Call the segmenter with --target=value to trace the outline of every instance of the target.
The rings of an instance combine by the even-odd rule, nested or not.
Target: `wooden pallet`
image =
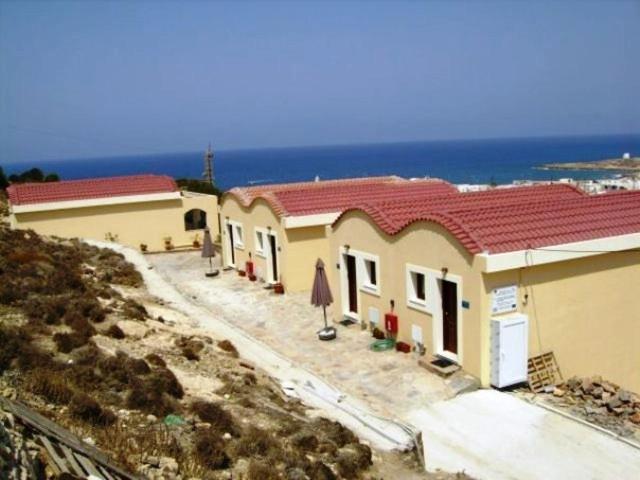
[[[553,352],[547,352],[537,356],[529,358],[528,363],[528,381],[530,389],[536,393],[541,392],[545,387],[557,384],[562,381],[562,376]]]
[[[47,464],[59,475],[65,473],[81,478],[93,477],[102,480],[139,480],[137,476],[130,474],[117,465],[103,452],[84,442],[75,435],[21,403],[0,396],[0,405],[3,409],[12,413],[20,423],[28,429],[44,455],[48,459]]]

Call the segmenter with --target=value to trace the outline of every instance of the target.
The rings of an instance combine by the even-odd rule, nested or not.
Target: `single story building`
[[[379,177],[269,185],[231,189],[222,197],[220,209],[224,266],[244,270],[248,261],[252,262],[256,277],[268,283],[282,283],[285,289],[292,292],[310,290],[312,285],[316,258],[322,258],[326,262],[330,256],[328,234],[328,226],[332,224],[342,211],[366,200],[383,200],[389,198],[419,198],[456,192],[454,185],[437,179],[426,179],[410,180],[395,176]]]
[[[11,228],[32,229],[40,234],[70,238],[74,237],[113,241],[136,248],[149,251],[158,251],[194,245],[194,241],[202,242],[204,228],[208,226],[214,238],[219,233],[217,213],[217,197],[180,190],[173,179],[167,176],[151,175],[137,175],[116,177],[75,180],[45,183],[30,183],[9,185],[8,190]]]
[[[546,185],[454,194],[415,201],[370,202],[344,212],[332,226],[330,276],[335,293],[335,321],[346,316],[379,328],[431,356],[453,362],[480,379],[483,386],[501,386],[526,380],[527,359],[552,350],[563,376],[597,374],[640,393],[640,191],[589,196],[569,185]]]

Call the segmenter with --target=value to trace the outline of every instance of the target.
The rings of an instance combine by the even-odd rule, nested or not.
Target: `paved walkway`
[[[338,339],[328,342],[319,341],[316,333],[323,325],[322,309],[310,306],[309,294],[275,295],[262,284],[250,282],[247,278],[238,276],[235,271],[222,272],[220,277],[213,279],[207,278],[202,274],[204,262],[196,252],[150,255],[146,257],[162,276],[173,284],[181,293],[203,305],[214,314],[219,313],[227,320],[288,358],[319,375],[344,392],[362,400],[379,414],[392,418],[405,416],[410,411],[455,395],[445,380],[419,366],[414,356],[393,351],[373,352],[368,348],[373,339],[370,332],[361,330],[360,325],[338,326]]]
[[[640,471],[640,450],[601,432],[526,402],[512,395],[492,390],[483,390],[451,398],[451,391],[445,381],[417,366],[414,357],[393,352],[375,353],[366,349],[372,338],[356,326],[340,328],[338,341],[319,342],[314,332],[322,326],[321,312],[310,306],[306,295],[276,296],[230,271],[213,280],[203,277],[204,263],[195,252],[145,256],[156,271],[196,305],[202,306],[203,315],[223,318],[291,360],[293,365],[300,365],[315,373],[375,412],[407,422],[422,430],[428,470],[463,471],[479,479],[570,479],[574,478],[623,480],[637,478]],[[207,325],[206,319],[196,319]]]

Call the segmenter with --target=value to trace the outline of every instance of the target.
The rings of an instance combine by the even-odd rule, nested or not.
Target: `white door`
[[[520,382],[526,381],[527,363],[527,341],[526,322],[505,323],[501,328],[500,339],[500,370],[501,384],[506,385],[511,385]]]

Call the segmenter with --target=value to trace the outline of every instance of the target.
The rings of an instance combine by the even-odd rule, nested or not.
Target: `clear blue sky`
[[[640,132],[640,1],[453,1],[439,2],[230,2],[0,2],[0,163],[41,159],[202,150],[211,139],[217,149],[438,139]]]

